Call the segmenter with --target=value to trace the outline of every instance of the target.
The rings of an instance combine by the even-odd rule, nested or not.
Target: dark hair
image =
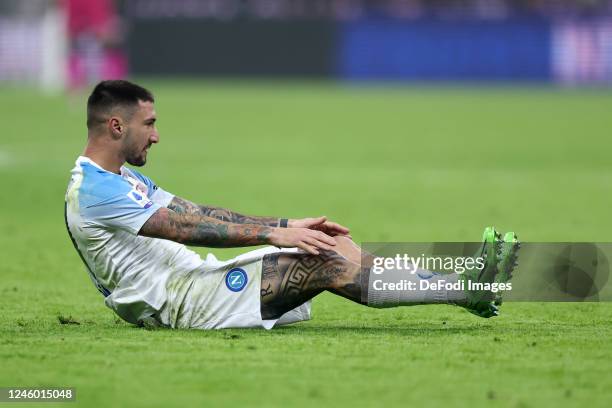
[[[91,129],[97,125],[104,122],[113,109],[120,108],[128,109],[127,113],[130,117],[139,101],[148,102],[154,102],[154,98],[151,92],[140,86],[124,80],[108,80],[100,82],[96,85],[88,99],[87,104],[87,128]]]

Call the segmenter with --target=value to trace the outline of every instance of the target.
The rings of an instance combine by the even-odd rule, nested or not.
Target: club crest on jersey
[[[228,289],[234,292],[238,292],[242,290],[246,285],[248,281],[248,278],[246,273],[243,269],[239,268],[233,268],[226,274],[225,281],[226,285]]]
[[[152,206],[153,202],[149,200],[146,196],[139,192],[135,190],[131,190],[127,195],[130,199],[140,206],[146,209]]]

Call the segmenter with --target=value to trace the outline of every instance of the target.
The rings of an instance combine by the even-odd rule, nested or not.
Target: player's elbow
[[[155,238],[165,239],[177,242],[180,242],[185,239],[179,228],[177,228],[177,220],[173,220],[173,215],[177,215],[166,208],[160,208],[144,223],[139,232],[139,235]]]

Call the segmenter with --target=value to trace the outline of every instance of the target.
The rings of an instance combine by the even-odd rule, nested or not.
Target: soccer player
[[[165,191],[137,170],[124,166],[125,162],[138,168],[145,165],[149,148],[159,141],[153,95],[147,90],[129,81],[100,81],[88,98],[87,109],[88,141],[83,153],[76,161],[66,195],[65,217],[69,234],[95,285],[105,298],[106,305],[127,322],[178,328],[212,329],[238,327],[265,327],[310,319],[310,300],[325,290],[358,303],[373,307],[389,307],[414,304],[447,303],[461,306],[482,317],[496,316],[500,298],[491,291],[446,289],[423,291],[370,289],[372,256],[362,256],[361,249],[352,241],[348,229],[323,217],[298,219],[246,216],[227,209],[194,203]],[[483,267],[463,274],[403,273],[402,278],[417,283],[421,280],[455,282],[470,280],[480,283],[506,282],[510,279],[519,244],[514,233],[507,233],[505,246],[495,229],[487,228],[480,254],[484,260]],[[218,261],[211,253],[204,259],[184,245],[211,247],[239,247],[270,245],[224,262]],[[400,276],[401,271],[390,271],[388,276]]]

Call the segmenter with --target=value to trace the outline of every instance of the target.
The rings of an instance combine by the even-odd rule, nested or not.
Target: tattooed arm
[[[176,195],[168,206],[168,208],[180,214],[187,214],[207,216],[223,221],[239,224],[255,224],[273,227],[306,228],[321,231],[331,236],[342,235],[349,235],[349,229],[339,224],[329,221],[324,217],[297,219],[285,219],[281,226],[281,218],[270,217],[246,216],[224,208],[211,206],[199,205],[179,197]]]
[[[254,224],[272,227],[279,227],[281,219],[274,217],[268,217],[246,216],[224,208],[204,205],[199,205],[179,197],[175,196],[168,206],[168,208],[179,214],[187,214],[205,216],[232,223],[239,224]]]
[[[334,239],[322,232],[305,228],[282,228],[251,224],[240,224],[223,221],[209,216],[196,214],[180,214],[169,208],[159,208],[145,223],[139,231],[139,235],[170,240],[188,245],[212,247],[239,247],[269,244],[281,247],[298,247],[312,254],[319,254],[319,249],[329,250],[337,244]]]
[[[273,228],[250,224],[238,224],[221,221],[215,218],[194,214],[180,214],[168,208],[160,208],[142,227],[139,234],[150,237],[166,239],[189,245],[213,247],[235,247],[259,245],[271,243],[270,238]]]

